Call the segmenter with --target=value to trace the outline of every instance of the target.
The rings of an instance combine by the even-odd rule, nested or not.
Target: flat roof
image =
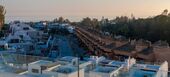
[[[127,43],[127,44],[121,46],[115,49],[120,51],[133,52],[131,51],[135,50],[135,46],[130,44],[131,43]]]
[[[157,71],[158,69],[159,71],[160,66],[159,65],[155,65],[143,64],[137,64],[134,66],[140,69],[153,70]]]
[[[119,67],[125,64],[125,62],[113,61],[110,63],[109,64],[109,65]]]
[[[25,69],[14,67],[7,65],[3,64],[5,65],[1,64],[0,67],[0,73],[17,73],[15,74],[26,71],[26,69]]]
[[[148,54],[153,53],[153,47],[147,47],[149,48],[144,48],[143,50],[139,52],[139,54],[150,55]]]
[[[0,58],[0,63],[2,61],[3,63],[4,60],[9,63],[18,64],[28,64],[26,63],[30,64],[28,63],[33,63],[37,61],[47,59],[48,61],[49,58],[37,56],[26,55],[20,54],[16,54],[12,52],[7,53],[9,52],[2,52]]]
[[[62,66],[58,67],[51,71],[55,72],[67,74],[69,74],[78,70],[77,69],[76,67],[68,66]]]
[[[100,67],[95,67],[97,68],[93,70],[93,72],[97,72],[106,73],[110,73],[116,70],[118,68],[116,67],[111,67],[99,66]]]
[[[47,65],[53,63],[50,61],[42,60],[38,60],[40,61],[37,61],[29,64],[33,64],[42,65]]]
[[[113,60],[103,60],[98,63],[103,64],[105,64],[103,65],[111,63]]]
[[[145,69],[146,68],[155,70],[159,70],[160,66],[156,65],[146,65]]]
[[[27,74],[23,74],[25,75],[21,77],[52,77],[54,76],[49,74],[45,74],[43,73],[44,74],[34,75],[29,73],[25,73]],[[17,77],[18,77],[18,76],[17,75]]]
[[[68,56],[64,57],[63,57],[59,59],[59,61],[63,61],[70,62],[74,59],[76,59],[76,57]]]
[[[155,76],[157,72],[153,71],[148,71],[137,69],[133,69],[131,75],[133,77],[146,77],[144,76],[149,77],[155,77]]]

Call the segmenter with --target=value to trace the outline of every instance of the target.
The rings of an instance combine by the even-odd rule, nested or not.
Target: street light
[[[77,56],[78,60],[77,61],[78,65],[77,70],[78,68],[78,77],[79,77],[79,53],[77,53]]]

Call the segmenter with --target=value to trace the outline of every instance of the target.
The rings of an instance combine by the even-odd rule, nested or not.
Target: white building
[[[54,67],[61,66],[59,64],[55,64],[52,62],[50,61],[41,60],[28,64],[28,73],[35,75],[45,74],[43,72],[43,71],[48,70],[51,68],[49,67]]]
[[[135,64],[134,67],[131,68],[129,73],[130,77],[136,77],[134,76],[143,77],[168,77],[168,64],[169,63],[166,62],[162,63],[162,65],[156,65],[142,64]]]
[[[72,26],[68,26],[67,29],[69,33],[74,33],[75,28]]]
[[[33,28],[26,24],[22,23],[11,23],[10,26],[11,33],[5,38],[5,41],[8,43],[9,47],[15,48],[19,48],[17,47],[22,48],[24,47],[22,46],[28,46],[28,47],[32,45],[33,43],[32,44],[33,39],[29,36],[32,35],[34,33],[36,33],[36,29],[35,31]]]
[[[104,59],[106,60],[100,60],[98,64],[94,63],[97,62],[93,60],[88,58],[84,58],[83,60],[79,60],[79,70],[76,61],[77,63],[78,58],[69,56],[67,56],[53,62],[44,60],[39,60],[28,64],[28,70],[26,70],[20,73],[16,73],[12,72],[16,70],[12,69],[14,70],[10,70],[7,68],[0,68],[1,69],[0,73],[0,77],[8,77],[13,75],[13,77],[169,77],[167,76],[168,70],[168,64],[169,63],[165,62],[161,65],[156,65],[140,64],[136,64],[135,60],[132,58],[130,58],[124,62],[110,60]],[[127,70],[127,66],[128,68],[130,70]],[[6,74],[9,73],[8,75]]]

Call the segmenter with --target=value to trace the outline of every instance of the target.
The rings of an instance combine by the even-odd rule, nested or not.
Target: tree
[[[52,21],[56,23],[57,21],[58,23],[58,19],[56,18]]]
[[[64,23],[70,23],[70,22],[67,18],[66,20],[65,18]]]
[[[117,23],[127,23],[130,19],[126,16],[119,16],[121,17],[116,17],[115,20],[112,21],[115,21]],[[135,19],[134,18],[134,20],[135,20]]]
[[[168,10],[166,8],[162,13],[161,15],[168,15]]]
[[[82,26],[91,27],[91,19],[88,17],[84,18],[83,17],[83,21],[82,19],[81,24]]]
[[[91,24],[93,28],[95,28],[99,26],[99,22],[98,19],[94,19],[96,18],[92,19]]]
[[[64,18],[63,17],[59,17],[58,21],[59,23],[63,23],[64,22]]]
[[[5,16],[6,12],[4,6],[0,5],[0,27],[1,29],[5,21]]]
[[[111,35],[115,35],[114,34],[126,36],[127,38],[136,39],[143,39],[148,40],[154,42],[160,40],[166,40],[169,44],[170,42],[170,14],[168,16],[168,10],[164,10],[162,14],[160,15],[154,16],[156,17],[142,18],[131,20],[129,20],[129,18],[125,16],[117,17],[113,20],[109,20],[109,21],[113,21],[116,23],[114,24],[108,24],[100,29],[103,31],[106,31],[113,34]]]
[[[167,15],[170,16],[170,13]]]

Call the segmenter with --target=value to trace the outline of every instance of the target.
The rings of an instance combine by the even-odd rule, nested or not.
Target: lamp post
[[[77,53],[77,55],[78,61],[77,59],[78,67],[77,65],[78,73],[78,77],[80,76],[79,71],[79,53]]]

